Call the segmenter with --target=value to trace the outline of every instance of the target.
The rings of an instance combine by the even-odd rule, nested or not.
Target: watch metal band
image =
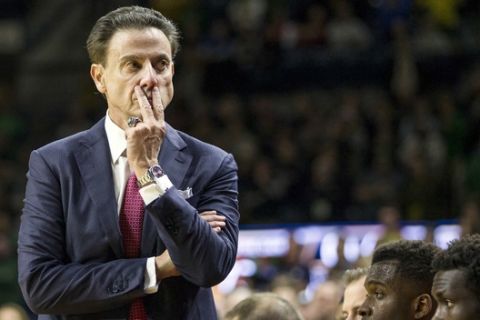
[[[155,183],[154,179],[153,179],[149,170],[147,170],[144,175],[137,179],[137,183],[140,189],[141,188],[151,184]]]

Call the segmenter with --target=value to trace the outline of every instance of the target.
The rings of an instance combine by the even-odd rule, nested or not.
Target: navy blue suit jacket
[[[222,150],[169,127],[159,155],[159,162],[175,186],[146,207],[140,257],[136,259],[125,259],[114,192],[110,152],[103,119],[88,130],[52,143],[32,152],[30,159],[27,184],[18,242],[19,283],[26,301],[33,311],[40,314],[39,319],[126,319],[131,300],[143,296],[149,319],[217,319],[210,287],[222,281],[231,270],[236,258],[238,235],[237,167],[233,157]],[[147,258],[161,254],[166,248],[182,276],[162,280],[157,293],[148,295],[144,294],[144,277]],[[227,218],[227,226],[218,234],[197,214],[204,210],[215,210]],[[194,195],[186,200],[179,191],[191,187]]]

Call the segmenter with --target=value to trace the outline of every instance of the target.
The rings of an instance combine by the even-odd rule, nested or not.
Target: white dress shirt
[[[127,144],[124,130],[117,126],[111,119],[107,110],[107,114],[105,120],[105,129],[110,150],[111,156],[111,162],[116,200],[117,200],[118,214],[120,214],[126,184],[131,173],[125,153]],[[144,287],[146,293],[153,293],[157,292],[158,288],[155,269],[155,257],[151,257],[147,259]],[[140,193],[146,204],[147,205],[155,199],[159,197],[161,193],[154,187],[146,186]]]

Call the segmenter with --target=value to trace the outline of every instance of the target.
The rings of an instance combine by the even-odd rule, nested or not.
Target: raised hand
[[[143,175],[149,167],[158,163],[157,157],[166,133],[166,126],[164,118],[164,107],[159,89],[158,87],[154,87],[150,92],[144,92],[140,86],[135,86],[135,93],[139,107],[142,116],[142,120],[129,127],[125,131],[127,142],[127,157],[130,167],[135,173],[139,177]]]

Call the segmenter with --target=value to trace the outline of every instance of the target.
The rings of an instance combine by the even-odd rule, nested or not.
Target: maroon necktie
[[[144,216],[144,203],[139,191],[136,175],[132,174],[129,178],[126,185],[122,207],[119,218],[121,231],[123,236],[123,244],[125,253],[127,258],[134,258],[139,257],[142,231]],[[147,317],[142,298],[135,299],[130,307],[129,320],[146,320]]]

